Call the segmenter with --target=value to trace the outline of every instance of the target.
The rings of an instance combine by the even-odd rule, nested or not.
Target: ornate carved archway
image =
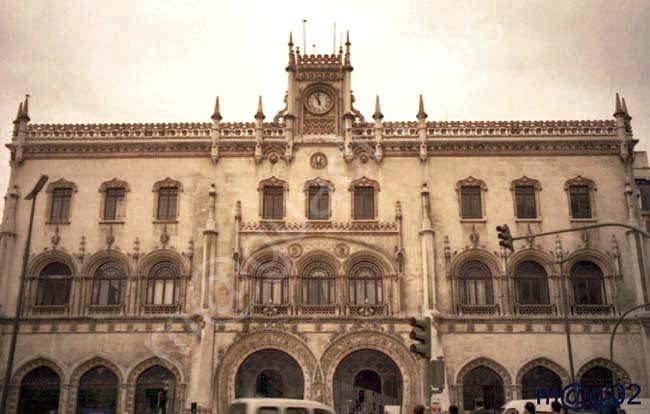
[[[400,370],[403,382],[403,390],[402,411],[410,410],[414,405],[422,400],[422,385],[421,370],[414,356],[400,339],[380,332],[364,330],[343,335],[330,344],[321,357],[321,365],[324,378],[324,401],[331,406],[334,400],[333,383],[335,372],[342,360],[353,352],[361,350],[373,350],[381,352],[394,361]]]
[[[606,368],[611,371],[610,359],[600,358],[596,358],[591,360],[586,363],[580,368],[576,374],[576,378],[578,382],[582,381],[583,377],[587,372],[593,368],[600,367]],[[614,371],[615,376],[619,380],[616,382],[623,384],[630,384],[631,382],[630,377],[626,370],[622,368],[619,364],[615,364]]]
[[[74,370],[70,378],[70,390],[68,396],[67,410],[68,414],[74,414],[77,410],[77,401],[80,381],[82,376],[90,370],[98,366],[102,366],[110,370],[114,374],[115,374],[118,380],[117,384],[118,388],[116,407],[116,414],[122,413],[122,406],[123,394],[121,385],[124,383],[124,377],[120,368],[114,362],[102,357],[94,357],[79,365]]]
[[[64,384],[67,384],[66,378],[63,371],[59,365],[49,359],[42,357],[38,357],[24,364],[14,372],[10,385],[7,407],[8,413],[13,414],[17,412],[18,408],[18,401],[23,378],[33,370],[40,367],[46,367],[54,371],[59,376],[60,382],[59,405],[59,412],[63,412],[65,405],[66,397]]]
[[[174,404],[173,413],[180,413],[184,403],[185,390],[186,386],[181,370],[178,369],[176,365],[164,359],[157,357],[152,357],[141,362],[130,370],[127,379],[127,391],[126,412],[132,413],[135,412],[135,403],[137,382],[140,375],[150,368],[156,366],[160,366],[170,371],[175,377],[176,381],[174,397]]]
[[[452,394],[451,396],[452,402],[460,407],[463,405],[463,382],[466,375],[467,375],[476,368],[483,366],[488,368],[496,373],[502,379],[506,402],[514,398],[515,391],[515,387],[512,382],[512,378],[507,369],[500,364],[488,358],[480,357],[482,358],[477,358],[464,365],[458,372],[455,377],[455,383],[451,387]]]
[[[322,376],[319,371],[318,362],[313,353],[306,343],[296,336],[282,331],[268,329],[247,334],[235,340],[222,357],[216,372],[215,382],[216,386],[216,402],[217,412],[226,412],[228,402],[235,397],[235,383],[237,371],[240,366],[249,356],[258,351],[265,350],[279,350],[291,356],[298,364],[303,371],[304,385],[304,399],[319,400],[318,389],[315,385]]]

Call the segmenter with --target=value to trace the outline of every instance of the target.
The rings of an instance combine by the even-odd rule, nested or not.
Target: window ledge
[[[69,225],[72,223],[69,221],[49,221],[49,220],[44,224],[49,225]]]
[[[331,224],[331,220],[327,219],[309,219],[305,221],[307,222],[305,223],[312,224],[327,224],[327,225]]]
[[[265,224],[284,224],[286,220],[282,219],[262,219],[261,218],[260,223]]]
[[[520,223],[538,223],[542,222],[542,218],[517,218],[516,217],[515,222]]]
[[[569,220],[573,223],[594,223],[598,221],[598,219],[596,218],[572,218]]]
[[[177,220],[162,220],[154,219],[153,222],[155,224],[177,224],[180,222]]]
[[[486,223],[487,221],[487,219],[486,218],[474,219],[467,219],[461,218],[460,221],[462,223]]]
[[[380,222],[376,219],[353,219],[352,222],[355,223],[377,223]]]
[[[101,225],[106,225],[121,224],[125,224],[125,221],[121,219],[117,219],[119,220],[100,220],[99,223]]]

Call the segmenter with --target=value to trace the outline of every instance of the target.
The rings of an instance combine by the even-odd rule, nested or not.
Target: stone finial
[[[23,109],[23,105],[21,101],[19,104],[19,106],[17,112],[16,117],[14,121],[15,123],[20,121],[22,115]]]
[[[402,215],[401,201],[396,201],[395,207],[396,217],[398,220],[401,219]]]
[[[163,231],[160,237],[160,241],[164,248],[166,246],[170,239],[170,237],[167,229],[167,225],[164,225],[163,230]]]
[[[262,98],[260,95],[258,101],[257,111],[254,117],[255,117],[255,119],[261,120],[265,119],[265,114],[264,116],[263,109]]]
[[[618,258],[620,256],[620,252],[618,242],[615,235],[612,235],[612,254],[614,258]]]
[[[418,111],[417,116],[416,114],[417,119],[422,120],[427,118],[428,116],[424,109],[423,98],[423,97],[420,93],[419,98],[419,102]]]
[[[480,236],[476,229],[475,225],[472,225],[472,230],[469,236],[469,238],[471,242],[473,247],[476,248],[479,246],[480,238]]]
[[[28,104],[29,106],[29,99],[30,95],[28,94],[26,95],[25,96],[25,100],[23,104],[19,107],[19,114],[17,118],[17,120],[19,120],[30,121]]]
[[[380,100],[378,95],[376,96],[375,111],[373,115],[373,119],[378,120],[384,119],[382,118],[384,117],[383,114],[381,113],[380,104]]]
[[[622,109],[621,102],[620,98],[619,93],[616,93],[615,107],[615,111],[613,115],[615,118],[617,115],[624,114],[623,110]]]
[[[629,114],[626,104],[625,98],[622,98],[622,111],[623,111],[625,115],[628,120],[631,120],[631,116]]]
[[[220,122],[222,119],[222,117],[220,113],[220,107],[219,96],[217,96],[215,102],[214,110],[212,115],[211,118],[212,120],[216,122]]]
[[[86,247],[85,236],[82,235],[80,241],[79,248],[79,252],[78,254],[80,258],[86,257],[85,256],[86,252],[85,245]]]
[[[59,235],[59,229],[58,225],[55,227],[54,234],[51,239],[52,247],[53,250],[56,250],[59,244],[61,239]]]
[[[134,241],[133,252],[132,256],[134,257],[136,261],[139,259],[140,255],[140,242],[138,237],[136,237]]]
[[[106,242],[108,250],[109,249],[111,249],[113,244],[115,241],[114,233],[113,232],[113,228],[112,224],[110,225],[109,226],[109,231],[106,237]]]
[[[559,235],[556,236],[555,245],[555,252],[556,260],[560,261],[563,257],[563,250],[561,240],[559,236]]]
[[[532,235],[533,233],[532,228],[530,224],[528,224],[527,227],[527,234],[526,232],[527,238],[526,238],[529,249],[530,248],[533,248],[535,239]]]
[[[445,235],[443,241],[443,245],[444,257],[448,259],[451,258],[451,254],[450,243],[448,235]]]

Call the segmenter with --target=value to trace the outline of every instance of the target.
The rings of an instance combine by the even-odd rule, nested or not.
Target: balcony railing
[[[500,309],[498,304],[484,305],[470,305],[462,304],[458,306],[458,313],[465,315],[487,315],[498,314],[500,313]]]
[[[92,315],[103,314],[114,315],[123,313],[124,305],[122,304],[117,304],[115,305],[89,305],[86,307],[87,313]]]
[[[30,313],[34,315],[58,315],[67,314],[69,309],[68,305],[33,305],[30,309]]]
[[[581,304],[577,304],[572,306],[573,313],[577,315],[610,315],[614,313],[614,309],[613,305],[601,305]]]
[[[152,314],[156,315],[161,314],[171,314],[176,313],[180,310],[180,306],[177,304],[145,304],[142,308],[144,314]]]
[[[281,316],[288,315],[292,314],[292,310],[291,305],[287,304],[268,304],[264,305],[260,304],[253,304],[250,310],[250,314],[258,316],[266,316],[270,317],[275,316]]]
[[[556,306],[553,304],[516,304],[515,309],[516,313],[520,315],[541,315],[556,314]]]
[[[384,304],[360,304],[362,305],[354,304],[348,304],[346,307],[346,312],[348,315],[355,316],[369,317],[374,316],[383,316],[387,314],[387,306]]]
[[[316,305],[311,305],[306,304],[297,306],[297,313],[300,315],[340,315],[340,309],[338,305],[334,304]]]

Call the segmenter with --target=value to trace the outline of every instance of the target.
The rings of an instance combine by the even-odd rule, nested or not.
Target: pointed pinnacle
[[[29,121],[30,119],[28,113],[28,103],[29,95],[26,95],[24,103],[20,104],[18,113],[17,120],[24,120]]]
[[[346,31],[346,41],[345,45],[348,46],[350,46],[351,45],[349,37],[349,31],[350,30]]]
[[[221,121],[222,117],[220,113],[220,109],[219,98],[217,95],[216,99],[213,113],[211,119],[215,121]]]
[[[265,117],[264,113],[263,112],[262,98],[263,97],[259,96],[257,111],[255,115],[255,119],[262,119],[262,121]]]
[[[624,114],[625,113],[622,109],[621,104],[619,93],[616,93],[616,100],[615,113],[612,115],[616,116],[620,114]]]
[[[377,119],[381,120],[383,118],[383,114],[381,113],[379,96],[378,95],[376,96],[375,111],[373,115],[373,119]]]
[[[17,112],[15,121],[13,122],[16,122],[20,120],[22,115],[23,109],[23,105],[21,101],[19,104],[19,106]]]
[[[29,120],[29,108],[28,110],[29,99],[30,95],[28,94],[25,95],[25,100],[23,108],[24,114],[24,116],[28,118]]]
[[[418,112],[416,116],[419,119],[424,119],[428,116],[424,110],[423,98],[421,94],[419,96],[419,105]]]
[[[622,98],[622,109],[626,116],[630,116],[627,108],[625,98]]]
[[[294,44],[293,45],[292,35],[292,31],[290,31],[289,42],[288,44],[291,48]]]

